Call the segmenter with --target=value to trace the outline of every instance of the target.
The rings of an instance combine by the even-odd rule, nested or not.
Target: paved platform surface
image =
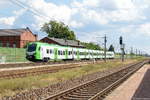
[[[150,100],[150,65],[144,65],[143,67],[134,74],[122,84],[106,97],[104,100]]]

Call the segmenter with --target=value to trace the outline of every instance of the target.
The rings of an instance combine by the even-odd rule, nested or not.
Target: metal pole
[[[123,47],[121,47],[122,53],[122,62],[124,62],[124,50],[125,44],[120,45]]]
[[[106,45],[107,39],[105,38],[107,38],[105,33],[104,40],[104,51],[105,59],[104,59],[106,63]]]
[[[121,59],[123,63],[124,60],[124,48],[125,44],[123,43],[123,39],[121,35],[119,39],[120,39],[120,43],[121,55]]]
[[[128,59],[128,51],[126,49],[126,59]]]
[[[131,55],[130,53],[131,57],[132,59],[133,53],[133,47],[131,47]]]
[[[137,56],[137,48],[136,50],[136,58]]]

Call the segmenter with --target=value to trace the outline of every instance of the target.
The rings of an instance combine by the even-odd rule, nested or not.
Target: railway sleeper
[[[87,100],[87,98],[71,98],[71,97],[63,97],[63,99],[60,99],[60,100]],[[59,100],[59,99],[58,100]]]
[[[84,96],[82,97],[86,96],[90,96],[90,97],[94,95],[95,94],[89,94],[91,93],[85,94],[80,93],[82,94],[77,94],[73,93],[71,94],[67,94],[72,97],[72,96],[76,97],[77,96]]]
[[[95,91],[90,91],[86,92],[78,91],[79,92],[74,92],[71,94],[78,94],[76,95],[82,94],[84,95],[89,94],[93,94],[91,95],[98,93]]]
[[[103,88],[95,87],[91,87],[93,88],[89,88],[88,87],[87,92],[92,91],[97,91],[102,89]],[[81,92],[82,92],[82,91],[81,90]]]
[[[68,96],[70,95],[62,97],[67,100],[86,100],[90,98],[90,96]]]

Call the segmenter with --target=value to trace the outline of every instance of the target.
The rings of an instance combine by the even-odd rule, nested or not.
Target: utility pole
[[[132,59],[133,53],[133,47],[131,47],[131,50],[130,55]]]
[[[128,59],[128,50],[125,50],[125,54],[126,54],[125,58]]]
[[[104,40],[104,49],[105,61],[106,63],[106,48],[107,38],[105,33]]]
[[[106,33],[104,37],[96,37],[99,38],[104,38],[104,44],[103,42],[104,48],[104,60],[106,63],[106,56],[107,44],[107,40]]]

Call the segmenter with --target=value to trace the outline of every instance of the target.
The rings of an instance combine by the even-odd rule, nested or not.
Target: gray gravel
[[[110,70],[98,72],[83,76],[79,78],[76,78],[72,79],[59,83],[51,85],[47,87],[36,89],[35,89],[28,91],[20,93],[17,94],[12,97],[4,97],[0,99],[3,100],[40,100],[47,97],[51,95],[53,95],[65,90],[76,86],[84,83],[97,78],[105,76],[118,71],[129,66],[125,65],[123,66],[117,67],[109,69]]]

